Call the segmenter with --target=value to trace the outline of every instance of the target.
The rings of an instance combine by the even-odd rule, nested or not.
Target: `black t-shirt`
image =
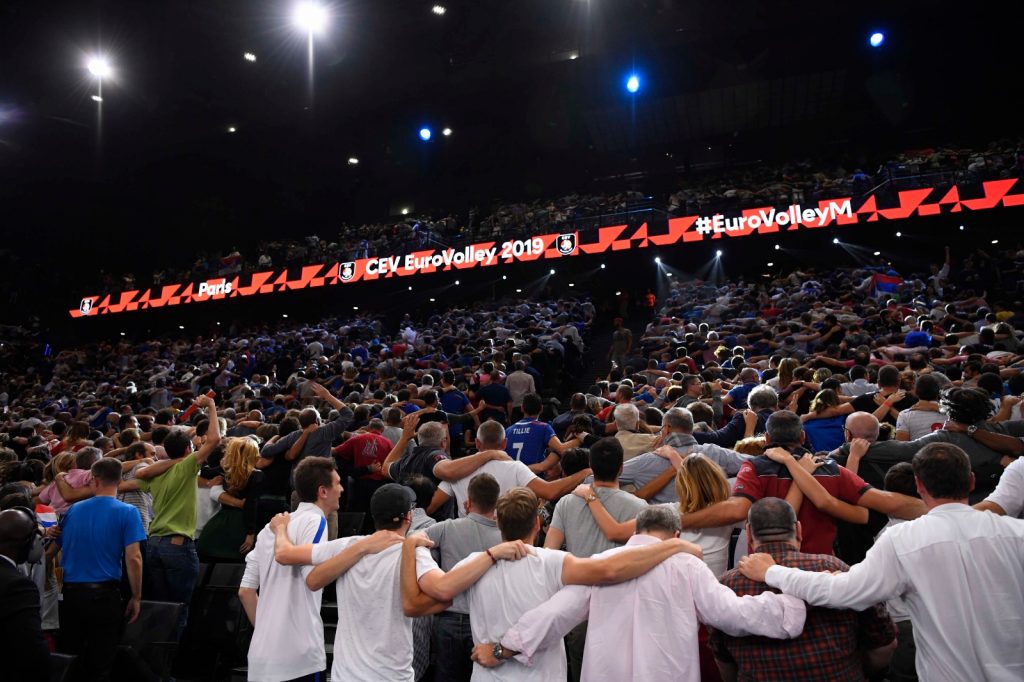
[[[880,407],[875,401],[875,397],[879,392],[872,392],[856,397],[852,402],[856,411],[872,413]],[[914,397],[908,394],[899,403],[894,403],[893,407],[898,411],[904,410],[915,404],[918,400]],[[881,421],[896,426],[896,419],[889,411]]]
[[[477,397],[490,405],[500,406],[505,407],[511,400],[511,395],[508,389],[504,385],[495,383],[491,383],[478,389],[476,392]],[[508,425],[506,413],[504,409],[498,410],[487,408],[480,413],[480,418],[481,422],[492,419],[504,425]]]
[[[416,446],[398,461],[391,464],[389,474],[392,480],[401,483],[408,475],[421,474],[431,479],[437,485],[441,481],[434,475],[433,470],[436,464],[449,458],[444,450],[431,446]]]

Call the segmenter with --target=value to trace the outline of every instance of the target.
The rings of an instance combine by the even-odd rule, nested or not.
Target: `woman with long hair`
[[[76,421],[71,424],[63,441],[63,445],[62,452],[77,452],[78,450],[91,444],[89,437],[91,432],[89,424],[84,421]]]
[[[251,437],[231,438],[226,445],[220,465],[223,472],[223,485],[211,488],[209,493],[221,506],[204,527],[197,543],[197,550],[204,561],[238,562],[253,548],[258,527],[258,499],[264,473],[255,467],[259,457],[259,447]]]

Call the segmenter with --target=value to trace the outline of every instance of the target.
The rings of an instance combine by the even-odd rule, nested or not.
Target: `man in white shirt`
[[[271,524],[275,532],[275,555],[278,562],[290,564],[312,564],[316,567],[305,577],[308,590],[319,590],[335,579],[339,607],[331,678],[338,680],[357,680],[361,682],[414,682],[412,617],[437,613],[447,607],[452,597],[464,590],[499,560],[521,558],[527,552],[521,543],[501,543],[452,571],[436,584],[437,591],[447,599],[441,603],[428,599],[403,599],[399,586],[400,549],[393,545],[377,553],[359,557],[345,551],[363,542],[363,537],[342,538],[325,543],[296,546],[290,541],[288,515],[281,514]],[[378,488],[370,500],[370,512],[379,533],[392,535],[394,544],[400,543],[407,533],[415,504],[415,494],[407,487],[391,483]],[[412,559],[417,578],[439,568],[427,549],[420,549]]]
[[[793,597],[768,593],[748,598],[740,597],[719,582],[698,557],[681,554],[671,557],[635,580],[615,585],[591,587],[573,586],[564,588],[550,600],[526,613],[499,640],[503,654],[531,667],[542,650],[557,644],[572,626],[590,617],[581,678],[588,681],[653,680],[682,680],[697,682],[701,679],[698,646],[699,621],[738,636],[750,634],[787,639],[801,634],[806,614],[805,603]],[[661,506],[644,509],[637,517],[637,532],[626,547],[647,546],[680,535],[679,515],[674,510]],[[481,665],[498,666],[506,661],[494,658],[494,645],[486,641],[474,648],[474,657]],[[598,556],[607,557],[623,552],[625,548],[614,548]]]
[[[947,443],[931,443],[920,450],[912,459],[917,489],[930,512],[916,520],[891,527],[878,540],[861,562],[842,574],[814,573],[775,565],[768,554],[752,554],[739,562],[742,574],[805,600],[808,604],[859,610],[895,596],[902,596],[911,616],[917,649],[916,666],[919,677],[930,682],[988,681],[1005,682],[1024,680],[1024,649],[1021,645],[1024,618],[1024,523],[973,509],[966,504],[974,482],[969,459],[962,449]]]
[[[468,588],[467,594],[474,642],[496,642],[522,614],[548,600],[567,584],[590,585],[622,582],[640,576],[672,555],[684,551],[700,555],[699,547],[676,538],[623,552],[604,559],[582,559],[561,551],[532,546],[540,527],[540,518],[537,514],[538,498],[527,488],[516,488],[500,497],[496,511],[498,526],[504,540],[521,540],[531,553],[521,561],[499,563]],[[489,555],[485,553],[472,554],[447,575],[438,569],[421,574],[414,551],[418,545],[429,545],[429,539],[412,535],[403,546],[402,599],[417,600],[427,597],[437,600],[453,598],[454,594],[439,584],[464,566]],[[559,641],[536,656],[531,668],[517,663],[490,669],[474,665],[473,680],[564,680],[566,676],[565,646]],[[495,655],[503,658],[499,650]]]
[[[468,475],[455,481],[441,481],[427,511],[431,515],[454,496],[458,507],[460,517],[465,517],[467,513],[465,503],[468,499],[468,489],[471,479],[478,474],[485,473],[492,475],[498,482],[501,494],[516,487],[526,487],[533,491],[539,498],[546,500],[555,500],[569,493],[591,473],[589,467],[570,476],[552,481],[542,479],[532,472],[526,464],[515,460],[490,460]],[[504,426],[493,420],[487,420],[477,430],[476,447],[479,452],[496,451],[505,451],[507,443]]]
[[[995,490],[983,501],[973,506],[976,510],[987,511],[1017,519],[1024,518],[1024,458],[1019,457],[1004,469]]]
[[[254,682],[276,682],[307,678],[311,680],[326,669],[323,625],[320,613],[322,590],[310,591],[304,583],[313,567],[281,565],[274,560],[274,533],[269,524],[259,533],[254,550],[246,556],[246,566],[239,590],[239,598],[254,629],[248,656],[248,679]],[[289,538],[294,543],[315,545],[326,541],[326,514],[338,509],[342,487],[332,459],[312,457],[304,460],[294,469],[294,483],[300,502],[287,527]],[[374,536],[346,550],[352,555],[378,551],[397,542]]]

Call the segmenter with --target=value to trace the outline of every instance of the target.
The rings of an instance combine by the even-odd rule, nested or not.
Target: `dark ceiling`
[[[431,12],[432,0],[334,0],[329,30],[316,41],[314,88],[310,98],[305,39],[289,24],[290,0],[9,1],[0,4],[0,198],[7,246],[44,248],[47,257],[76,268],[93,255],[131,259],[198,243],[215,249],[238,240],[337,228],[341,222],[383,220],[398,204],[433,210],[606,187],[599,178],[630,176],[641,187],[655,191],[682,168],[803,156],[863,156],[900,145],[987,140],[1009,131],[1019,104],[1019,53],[1015,23],[984,12],[980,3],[923,2],[802,3],[782,1],[685,2],[618,0],[437,0],[448,9],[440,18]],[[102,135],[97,143],[95,87],[83,68],[85,57],[101,48],[110,55],[117,74],[104,88]],[[642,76],[642,91],[630,97],[622,86],[631,68]],[[878,27],[889,35],[882,50],[868,48],[865,36]],[[415,135],[421,124],[434,127],[435,139],[424,145]],[[436,134],[447,125],[455,131],[449,139]],[[242,59],[247,50],[258,55],[255,64]]]

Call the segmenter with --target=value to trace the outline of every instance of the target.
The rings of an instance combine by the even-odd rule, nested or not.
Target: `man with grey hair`
[[[684,516],[682,522],[685,528],[716,527],[738,523],[745,519],[753,503],[768,496],[784,499],[794,481],[795,469],[801,467],[799,460],[811,454],[803,446],[805,437],[800,417],[793,412],[782,410],[773,413],[767,422],[766,439],[768,445],[774,446],[791,455],[787,463],[778,463],[764,454],[741,465],[730,499]],[[811,472],[815,481],[831,495],[839,500],[901,518],[915,518],[925,511],[918,499],[874,488],[854,473],[830,460],[825,460]],[[806,551],[817,554],[832,554],[837,527],[831,517],[807,500],[801,505],[799,516],[803,529],[803,546]]]
[[[574,626],[589,618],[587,640],[581,678],[588,681],[648,680],[667,679],[697,682],[701,679],[698,649],[699,621],[737,636],[758,635],[782,639],[796,637],[802,629],[806,612],[803,602],[767,592],[759,597],[741,598],[721,584],[698,556],[678,553],[636,579],[616,585],[565,587],[544,603],[527,612],[500,638],[501,661],[494,657],[495,644],[484,642],[474,648],[474,660],[487,667],[524,664],[529,667],[538,653],[558,644]],[[662,507],[648,507],[637,515],[637,532],[624,547],[611,549],[594,557],[600,558],[677,537],[679,530],[679,516],[675,511]],[[671,633],[671,645],[667,644],[664,633]],[[516,662],[503,662],[513,656]]]
[[[623,447],[625,461],[650,450],[657,438],[656,434],[647,433],[640,431],[639,412],[637,407],[630,403],[617,404],[613,411],[613,417],[616,428],[615,437]]]
[[[381,467],[381,473],[387,478],[393,481],[403,480],[413,474],[421,474],[431,479],[436,485],[441,481],[456,481],[473,473],[487,462],[496,459],[509,459],[508,455],[499,450],[489,450],[455,460],[450,459],[444,447],[448,434],[447,426],[440,422],[427,422],[418,428],[419,412],[414,412],[403,418],[403,431],[401,437],[388,454]],[[417,443],[412,447],[408,447],[415,435]]]
[[[646,452],[625,462],[618,481],[622,487],[645,488],[656,491],[646,499],[652,504],[678,502],[678,496],[674,483],[676,471],[685,457],[694,453],[703,454],[720,466],[728,478],[735,478],[741,465],[753,457],[713,444],[700,444],[693,436],[694,420],[691,412],[687,408],[673,407],[666,412],[663,419],[661,433],[664,446],[653,452]]]
[[[881,602],[860,613],[847,609],[808,608],[803,633],[792,641],[775,643],[769,650],[759,638],[734,637],[716,630],[711,633],[710,644],[724,679],[806,679],[863,680],[865,665],[873,673],[885,668],[895,648],[897,630]],[[795,512],[785,500],[768,497],[755,502],[750,509],[746,526],[748,545],[752,551],[769,553],[778,564],[813,571],[848,571],[849,566],[832,556],[801,552],[802,529]],[[769,591],[767,586],[744,577],[736,568],[722,576],[720,581],[739,596],[760,595]]]
[[[489,460],[466,476],[454,481],[441,481],[426,512],[432,514],[454,497],[460,518],[467,516],[466,502],[469,498],[469,491],[471,480],[476,475],[485,473],[497,480],[501,495],[514,487],[526,487],[533,491],[540,499],[555,500],[569,493],[590,474],[590,468],[585,469],[570,476],[551,481],[540,478],[523,463],[507,457]],[[504,452],[507,444],[505,428],[497,421],[489,420],[481,424],[477,431],[476,446],[479,451]]]

